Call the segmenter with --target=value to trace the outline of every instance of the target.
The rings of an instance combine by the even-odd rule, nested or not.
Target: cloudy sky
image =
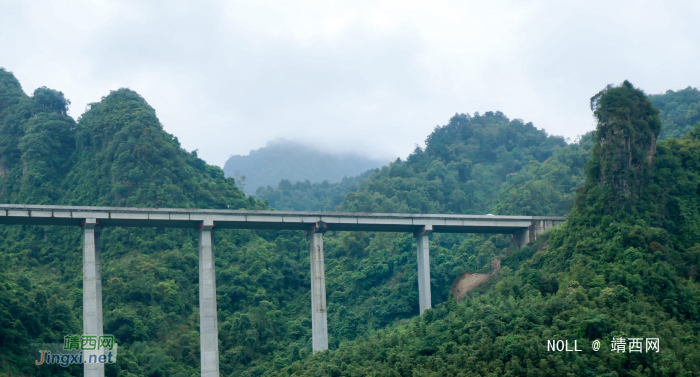
[[[627,79],[650,94],[700,85],[700,1],[424,1],[161,1],[24,1],[0,0],[0,65],[15,74],[28,94],[41,85],[60,90],[72,101],[71,115],[78,118],[87,105],[121,86],[136,90],[154,107],[166,130],[177,136],[187,150],[197,149],[206,162],[222,166],[230,154],[244,154],[280,137],[340,152],[356,151],[377,158],[405,157],[417,144],[421,144],[436,125],[444,125],[453,114],[502,110],[509,118],[519,118],[551,133],[573,138],[594,128],[588,99],[606,85]]]

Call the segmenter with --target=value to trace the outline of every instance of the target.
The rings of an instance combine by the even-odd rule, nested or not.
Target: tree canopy
[[[695,375],[700,373],[700,284],[700,231],[697,227],[700,197],[700,123],[683,140],[671,139],[657,143],[654,158],[648,158],[659,129],[655,110],[641,92],[627,82],[619,86],[607,88],[593,99],[598,123],[591,160],[586,166],[586,181],[566,224],[545,235],[535,245],[503,257],[504,266],[495,281],[473,293],[461,304],[451,300],[402,325],[397,325],[341,345],[337,350],[318,354],[283,369],[274,375],[308,376],[421,375],[457,376],[486,375],[528,376],[595,375]],[[615,338],[660,338],[660,353],[613,353],[610,343]],[[554,339],[578,340],[581,352],[548,352],[547,341]],[[603,348],[598,352],[590,351],[593,340],[602,340]],[[628,195],[626,189],[632,186],[641,194]],[[612,150],[616,145],[623,151]]]
[[[431,241],[431,287],[434,308],[418,318],[416,247],[411,235],[361,232],[328,233],[324,235],[330,351],[311,355],[309,252],[304,232],[218,230],[215,239],[221,368],[223,376],[508,375],[699,375],[700,179],[700,123],[681,138],[662,139],[664,112],[657,114],[643,93],[628,83],[606,88],[593,99],[599,128],[573,144],[499,112],[458,114],[432,132],[423,148],[387,166],[337,184],[284,183],[258,192],[269,203],[246,195],[220,170],[181,148],[177,138],[165,132],[152,107],[140,95],[128,89],[115,90],[90,107],[76,123],[68,114],[68,101],[61,92],[41,87],[28,97],[11,73],[0,69],[0,201],[9,203],[264,209],[272,202],[278,208],[392,212],[434,212],[542,215],[568,215],[566,224],[541,237],[537,244],[516,251],[507,236],[433,234]],[[108,376],[187,376],[199,374],[197,234],[194,230],[107,228],[103,234],[102,266],[105,333],[116,335],[120,351],[118,364],[107,368]],[[79,228],[4,225],[0,230],[0,367],[8,375],[82,375],[81,367],[33,366],[31,343],[57,343],[66,335],[80,333],[82,310],[81,240]],[[546,339],[578,339],[583,350],[596,338],[608,343],[612,337],[660,337],[661,352],[636,355],[610,352],[547,353]],[[503,266],[498,274],[458,303],[449,295],[452,284],[466,272],[489,272],[496,257]]]
[[[670,90],[663,94],[651,95],[649,97],[655,107],[661,111],[660,116],[663,122],[663,126],[660,137],[663,138],[680,138],[692,129],[694,124],[700,122],[700,91],[696,88],[688,87],[684,89],[676,91]]]
[[[632,210],[636,210],[638,202],[649,181],[661,126],[661,122],[658,116],[659,111],[654,107],[642,91],[633,87],[631,83],[626,81],[618,87],[609,86],[591,99],[591,106],[598,123],[592,155],[586,167],[588,178],[584,190],[590,194],[599,207],[620,213],[627,213]]]

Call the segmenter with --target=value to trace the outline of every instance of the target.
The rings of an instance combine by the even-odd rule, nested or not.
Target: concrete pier
[[[426,309],[431,308],[431,296],[430,273],[429,242],[429,236],[433,229],[431,225],[426,225],[413,234],[417,242],[417,255],[419,300],[420,314],[422,315]]]
[[[212,236],[214,224],[213,220],[205,220],[200,224],[199,239],[199,297],[200,321],[201,377],[219,377],[218,327],[217,318],[216,288],[215,279],[215,265],[212,241]]]
[[[96,229],[98,223],[96,219],[92,218],[87,218],[83,226],[83,334],[88,335],[103,335],[102,300],[102,291],[100,257],[99,229]],[[100,363],[86,363],[84,366],[84,377],[104,377],[104,364]],[[91,353],[100,357],[98,351],[84,351],[84,358],[89,361]]]
[[[537,240],[538,236],[548,230],[561,224],[564,221],[559,221],[548,219],[537,219],[532,221],[529,227],[517,230],[513,234],[513,239],[518,249],[533,244]]]
[[[312,333],[312,345],[313,351],[322,351],[328,349],[327,316],[326,305],[325,270],[323,242],[323,233],[326,229],[326,225],[320,222],[310,228],[307,232],[310,248],[311,284]]]
[[[526,246],[530,243],[530,229],[526,228],[525,229],[517,230],[513,235],[513,240],[517,249],[521,249]]]
[[[96,289],[96,302],[97,314],[96,316],[98,324],[99,335],[104,335],[103,309],[102,294],[101,260],[101,237],[102,227],[97,225],[94,229],[94,241],[96,253],[95,252]]]

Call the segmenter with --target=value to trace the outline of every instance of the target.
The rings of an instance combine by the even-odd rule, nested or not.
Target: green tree
[[[670,138],[680,138],[691,130],[694,124],[700,121],[700,91],[696,88],[688,87],[684,89],[676,91],[670,90],[663,94],[651,95],[649,97],[655,107],[661,111],[660,116],[663,122],[663,127],[660,136],[661,139]]]
[[[460,213],[483,214],[488,213],[501,185],[509,175],[519,171],[532,162],[542,163],[566,145],[563,138],[548,135],[530,123],[525,123],[518,119],[510,120],[500,112],[488,112],[483,115],[456,114],[444,127],[437,127],[427,139],[425,150],[418,148],[404,161],[399,159],[359,182],[356,191],[349,192],[341,209],[347,211],[376,212]]]
[[[398,324],[343,344],[336,350],[317,354],[281,370],[274,375],[306,376],[423,375],[455,376],[472,375],[545,376],[575,375],[660,376],[700,375],[700,282],[698,278],[700,230],[697,225],[700,214],[700,124],[684,138],[659,142],[652,158],[648,158],[659,129],[655,110],[637,88],[626,82],[617,87],[607,87],[595,100],[599,122],[590,163],[586,165],[586,181],[565,224],[542,236],[535,245],[505,258],[502,270],[492,283],[478,289],[461,304],[451,300],[404,324]],[[628,337],[661,338],[662,351],[636,354],[611,352],[609,346],[613,337]],[[546,347],[550,339],[577,339],[582,352],[549,352]],[[591,341],[603,340],[601,352],[590,352]],[[622,147],[622,152],[614,151],[614,146]]]

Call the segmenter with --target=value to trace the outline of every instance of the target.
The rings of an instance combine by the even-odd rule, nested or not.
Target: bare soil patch
[[[493,260],[491,266],[493,270],[489,273],[470,273],[468,272],[464,274],[453,283],[451,290],[454,297],[457,301],[461,301],[468,292],[482,284],[492,276],[496,275],[501,266],[499,258]]]

